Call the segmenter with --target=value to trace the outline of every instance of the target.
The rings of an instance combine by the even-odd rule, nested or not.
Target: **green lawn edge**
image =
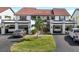
[[[53,35],[41,35],[41,36],[48,36],[49,37],[52,36],[52,40],[51,41],[52,41],[52,43],[47,39],[51,44],[49,45],[50,47],[48,48],[48,46],[47,47],[45,47],[46,49],[43,49],[44,48],[44,45],[43,48],[40,47],[40,46],[42,46],[41,44],[38,48],[40,47],[41,49],[35,49],[35,50],[31,51],[31,47],[30,47],[30,50],[28,49],[27,51],[25,50],[23,51],[23,50],[21,50],[23,47],[22,48],[20,47],[20,49],[18,48],[18,46],[21,46],[21,44],[24,44],[24,43],[26,44],[26,43],[28,43],[29,41],[27,42],[26,41],[22,41],[22,42],[16,42],[11,46],[10,50],[11,50],[11,52],[53,52],[56,49],[56,43],[55,43],[55,39],[54,38]],[[32,42],[31,42],[31,44],[27,44],[27,45],[31,46]],[[39,43],[34,42],[38,45]],[[31,37],[31,36],[28,36],[28,37]],[[39,42],[40,40],[38,40]],[[51,45],[51,44],[53,44],[53,45]],[[20,43],[22,43],[20,44]],[[51,46],[53,46],[51,47]],[[32,47],[34,49],[34,48]],[[24,46],[24,45],[23,45]],[[36,45],[35,45],[36,46]],[[46,45],[45,45],[46,46]],[[50,45],[51,45],[51,46]],[[47,50],[46,50],[47,49]],[[36,50],[36,51],[35,51]]]

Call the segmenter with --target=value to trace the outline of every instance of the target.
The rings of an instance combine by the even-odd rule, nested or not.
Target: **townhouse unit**
[[[51,10],[38,9],[34,8],[22,8],[21,10],[16,13],[15,14],[17,20],[20,19],[21,21],[25,21],[24,22],[29,20],[31,22],[27,25],[29,26],[28,29],[29,27],[28,32],[30,33],[31,32],[31,28],[33,24],[32,25],[33,21],[35,24],[35,20],[39,18],[41,18],[44,22],[45,26],[44,24],[45,27],[47,25],[47,21],[49,21],[49,18],[53,17],[53,15],[51,11]],[[23,26],[19,26],[24,28],[26,27]],[[48,25],[49,29],[51,28],[49,27]],[[26,25],[25,24],[25,26],[26,26]],[[50,32],[50,31],[49,30],[49,32]]]
[[[5,20],[6,19],[2,20],[4,19],[1,19],[1,27],[2,25],[1,30],[1,34],[11,33],[12,32],[19,29],[25,29],[29,35],[31,31],[30,28],[31,30],[31,20],[29,15],[28,14],[26,18],[25,14],[22,14],[25,12],[24,9],[22,9],[17,12],[13,14],[14,18]],[[9,11],[9,12],[6,13],[12,13],[10,11],[14,11],[11,9],[11,7]],[[8,7],[7,11],[9,9]],[[12,16],[11,14],[10,16]],[[5,8],[5,7],[4,6],[4,8]]]
[[[8,29],[7,25],[8,26],[11,25],[7,23],[12,19],[13,21],[14,17],[14,11],[9,7],[0,7],[0,32],[1,34],[5,34],[7,28]]]
[[[7,19],[1,19],[1,34],[5,34],[7,32],[12,32],[19,29],[25,29],[29,35],[30,34],[31,34],[32,21],[33,22],[35,23],[35,20],[39,18],[41,18],[43,20],[44,24],[43,26],[48,29],[46,30],[52,34],[55,33],[61,33],[65,34],[65,30],[68,26],[72,25],[70,26],[74,26],[75,23],[74,20],[70,19],[71,16],[70,15],[67,11],[66,9],[62,8],[54,8],[50,10],[46,9],[41,9],[31,8],[27,8],[25,7],[19,10],[18,12],[14,13],[12,9],[11,8],[7,8],[7,9],[6,8],[5,6],[3,9],[6,9],[7,10],[2,11],[3,12],[6,14],[8,15],[6,17],[4,17],[9,19],[5,20]],[[11,16],[13,18],[9,18]],[[1,9],[3,8],[0,8],[0,11]],[[9,10],[8,12],[6,11]],[[9,15],[10,13],[10,16],[8,16]]]
[[[74,20],[75,20],[76,24],[75,23],[75,27],[79,26],[79,9],[77,9],[79,8],[75,9],[74,13],[72,15],[71,19]]]
[[[53,33],[51,34],[55,33],[60,33],[65,34],[65,30],[70,27],[72,26],[73,28],[75,23],[74,20],[72,20],[70,15],[65,8],[55,8],[53,9],[54,19],[51,19],[50,22],[50,33]],[[58,31],[59,32],[57,32],[57,31]]]

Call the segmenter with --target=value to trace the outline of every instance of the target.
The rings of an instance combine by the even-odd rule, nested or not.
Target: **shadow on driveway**
[[[18,39],[22,37],[17,37],[11,36],[7,38],[10,39]]]
[[[68,36],[64,36],[65,41],[68,42],[69,45],[74,46],[79,46],[79,42],[78,41],[74,42],[73,42],[72,38],[71,38]]]
[[[19,42],[23,39],[20,39],[23,37],[19,37],[9,36],[7,39],[12,42]]]

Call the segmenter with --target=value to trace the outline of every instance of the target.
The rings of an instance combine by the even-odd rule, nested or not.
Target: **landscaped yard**
[[[55,50],[56,46],[54,39],[52,35],[39,35],[38,39],[36,36],[32,35],[27,35],[25,36],[24,36],[20,42],[18,42],[14,43],[11,47],[11,51],[16,52],[50,52]]]

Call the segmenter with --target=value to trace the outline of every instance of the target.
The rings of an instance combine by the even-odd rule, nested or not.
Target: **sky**
[[[65,7],[65,8],[70,14],[71,16],[76,8],[74,7]],[[19,11],[22,7],[12,7],[12,8],[14,11],[15,12]],[[37,7],[35,8],[40,9],[53,9],[53,7]],[[54,7],[55,8],[60,8],[58,7]]]

